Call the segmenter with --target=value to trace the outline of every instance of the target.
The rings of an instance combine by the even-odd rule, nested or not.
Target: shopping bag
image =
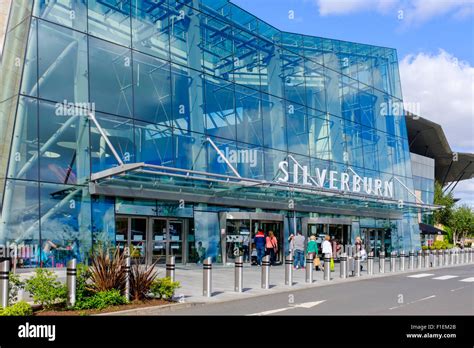
[[[334,271],[334,260],[332,257],[330,260],[330,271]]]
[[[321,264],[320,259],[319,257],[315,257],[313,260],[313,263],[314,267],[319,267]]]

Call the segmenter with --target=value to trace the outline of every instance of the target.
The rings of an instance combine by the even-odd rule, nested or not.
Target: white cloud
[[[419,103],[420,109],[420,116],[441,124],[453,150],[463,152],[474,152],[474,68],[467,63],[459,60],[444,50],[440,50],[437,55],[421,53],[404,57],[400,63],[400,72],[404,101],[408,103]]]
[[[358,12],[373,11],[385,14],[393,13],[394,16],[399,16],[399,11],[403,11],[404,24],[408,25],[427,21],[435,17],[447,14],[457,19],[464,19],[474,14],[474,0],[315,0],[318,7],[320,15],[324,16],[331,15],[343,15]]]
[[[420,116],[436,122],[442,126],[448,141],[454,151],[467,152],[474,152],[474,68],[467,63],[460,61],[444,50],[440,50],[436,55],[421,53],[417,55],[409,55],[403,58],[400,64],[400,72],[404,101],[410,103],[420,103]],[[474,179],[459,182],[454,191],[455,197],[461,199],[460,204],[468,204],[474,207]]]

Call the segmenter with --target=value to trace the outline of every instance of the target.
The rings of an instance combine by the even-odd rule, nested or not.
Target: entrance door
[[[147,261],[149,263],[157,262],[161,264],[166,262],[167,256],[175,256],[175,263],[182,263],[183,259],[183,220],[175,219],[168,219],[152,218],[150,236],[148,246],[149,254],[150,256]]]
[[[226,248],[227,262],[234,262],[236,257],[243,256],[244,262],[250,262],[250,249],[251,245],[250,224],[250,220],[227,220],[226,225]]]
[[[381,229],[365,229],[365,240],[366,250],[369,252],[373,251],[375,258],[379,256],[380,251],[384,250],[384,243],[385,231]]]
[[[116,218],[116,229],[115,242],[118,247],[123,251],[125,247],[129,247],[132,257],[145,261],[147,257],[147,235],[148,219],[143,217],[132,217],[120,216]]]
[[[283,234],[282,223],[277,221],[256,221],[252,221],[253,225],[253,230],[255,234],[259,228],[263,230],[266,237],[271,230],[278,241],[278,250],[276,254],[276,264],[282,264],[284,259],[283,254]]]

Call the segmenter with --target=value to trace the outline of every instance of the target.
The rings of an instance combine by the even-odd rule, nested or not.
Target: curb
[[[103,316],[124,315],[149,315],[151,316],[161,312],[178,310],[176,309],[188,308],[200,305],[204,305],[206,303],[191,302],[187,303],[178,303],[159,306],[140,307],[126,310],[110,312],[103,313],[91,315],[94,316]],[[150,311],[154,312],[151,315],[146,313]]]

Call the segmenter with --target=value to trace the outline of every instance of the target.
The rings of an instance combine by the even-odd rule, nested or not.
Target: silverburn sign
[[[294,164],[291,173],[289,171],[289,161],[281,161],[279,164],[279,170],[283,173],[283,177],[276,179],[280,182],[284,182],[318,187],[322,188],[326,187],[335,190],[357,193],[362,193],[389,198],[393,198],[393,181],[383,181],[379,179],[375,179],[359,176],[354,172],[352,176],[347,173],[340,173],[336,171],[329,171],[326,169],[315,168],[314,177],[311,175],[307,166],[302,166],[298,164]]]

